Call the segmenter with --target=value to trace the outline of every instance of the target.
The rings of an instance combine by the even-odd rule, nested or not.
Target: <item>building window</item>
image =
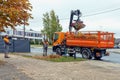
[[[7,34],[10,34],[9,30],[8,32],[7,30]]]

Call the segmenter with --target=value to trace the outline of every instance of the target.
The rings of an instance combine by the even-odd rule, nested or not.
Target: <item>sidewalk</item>
[[[108,52],[116,53],[120,54],[120,49],[107,49]]]
[[[11,63],[5,62],[5,63],[0,65],[0,80],[34,80],[30,78],[26,75],[26,74],[21,72],[21,71],[16,68],[16,66]],[[0,60],[4,59],[3,58],[3,56],[1,53],[0,55]],[[9,59],[5,59],[5,60],[9,60],[10,58]]]

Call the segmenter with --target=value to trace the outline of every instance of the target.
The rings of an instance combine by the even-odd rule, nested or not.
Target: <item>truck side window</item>
[[[55,33],[54,36],[54,43],[57,39],[58,41],[58,34]]]

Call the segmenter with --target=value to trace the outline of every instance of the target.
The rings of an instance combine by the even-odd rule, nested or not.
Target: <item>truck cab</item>
[[[55,32],[53,38],[53,51],[56,52],[56,49],[59,48],[60,48],[60,46],[63,40],[64,40],[65,34],[64,32]]]

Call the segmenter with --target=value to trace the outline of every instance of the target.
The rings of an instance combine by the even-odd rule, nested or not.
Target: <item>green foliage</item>
[[[45,12],[47,13],[43,14],[43,26],[44,26],[43,30],[40,31],[44,34],[46,34],[46,35],[49,40],[51,44],[52,40],[52,39],[54,32],[62,31],[62,27],[59,23],[59,21],[58,16],[56,16],[54,11],[53,10],[49,12],[51,13]]]
[[[42,44],[42,40],[30,40],[30,44],[38,45]]]
[[[30,40],[30,44],[34,44],[34,41],[32,40]]]
[[[35,44],[39,44],[39,40],[35,40]]]

